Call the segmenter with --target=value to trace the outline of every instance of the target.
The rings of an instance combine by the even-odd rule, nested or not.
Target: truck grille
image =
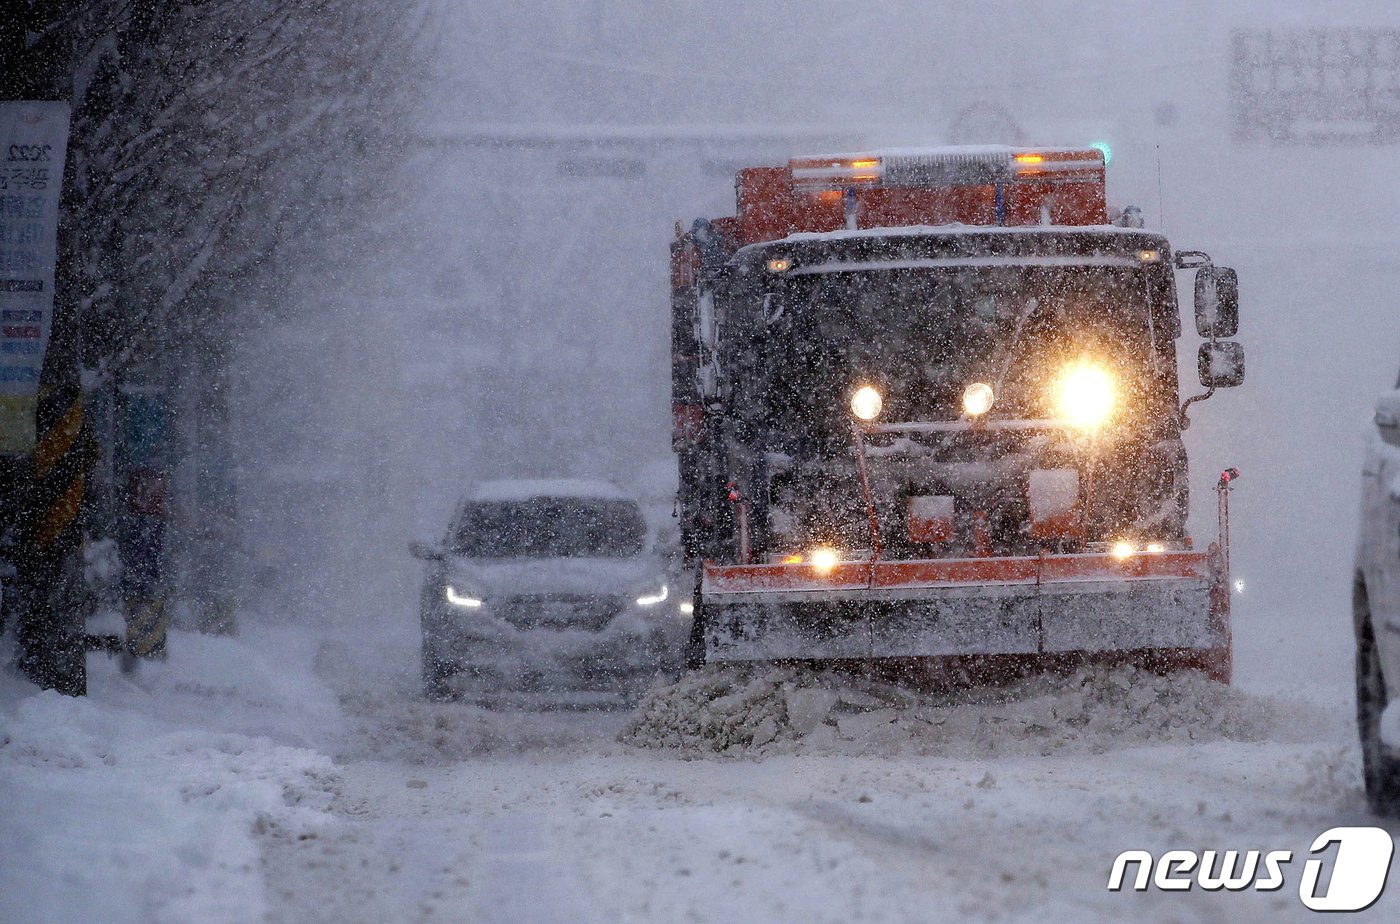
[[[605,628],[625,608],[625,598],[613,596],[572,595],[522,595],[492,601],[492,607],[500,617],[519,629],[571,629],[597,632]]]

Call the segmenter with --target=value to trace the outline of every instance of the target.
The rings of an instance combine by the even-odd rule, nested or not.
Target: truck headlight
[[[464,593],[461,593],[449,585],[445,587],[445,598],[448,603],[454,606],[471,609],[480,608],[483,604],[482,600]]]
[[[668,585],[663,583],[660,588],[656,593],[640,596],[635,601],[638,606],[647,607],[656,605],[661,603],[668,599],[669,593]]]
[[[878,417],[881,412],[883,403],[881,395],[877,389],[869,385],[861,387],[854,392],[850,404],[852,414],[860,420],[870,421]]]
[[[1056,380],[1054,388],[1054,398],[1058,418],[1087,431],[1097,430],[1112,414],[1116,401],[1116,388],[1113,375],[1101,367],[1090,362],[1080,361],[1067,366]]]
[[[962,399],[964,411],[971,417],[978,417],[990,410],[994,400],[994,391],[991,385],[981,382],[974,382],[965,388]]]
[[[828,547],[816,547],[809,552],[807,561],[818,573],[826,574],[833,570],[839,560],[839,555],[835,548]]]

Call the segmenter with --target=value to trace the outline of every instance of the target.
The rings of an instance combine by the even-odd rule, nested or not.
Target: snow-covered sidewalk
[[[31,924],[259,921],[268,909],[263,880],[259,832],[272,828],[312,832],[322,824],[339,785],[337,770],[322,750],[341,720],[333,697],[311,677],[308,639],[283,630],[255,630],[239,640],[174,633],[170,663],[143,664],[138,674],[123,677],[106,657],[92,657],[91,697],[79,700],[37,691],[8,673],[0,673],[0,921]]]

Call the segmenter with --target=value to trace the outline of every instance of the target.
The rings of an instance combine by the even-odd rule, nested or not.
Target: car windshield
[[[767,306],[768,336],[764,392],[771,424],[782,430],[819,430],[844,423],[849,392],[859,384],[874,384],[884,394],[886,420],[945,420],[959,417],[963,389],[976,380],[994,385],[997,396],[991,417],[1034,418],[1050,417],[1051,384],[1067,363],[1088,360],[1112,369],[1129,392],[1150,372],[1152,359],[1148,285],[1141,269],[1115,266],[1003,265],[820,273],[792,278]]]
[[[622,557],[639,555],[645,547],[646,527],[639,508],[631,501],[572,497],[534,497],[520,500],[468,503],[453,534],[456,554],[479,558]]]

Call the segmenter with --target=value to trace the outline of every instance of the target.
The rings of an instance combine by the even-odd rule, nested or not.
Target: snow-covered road
[[[342,767],[345,803],[336,822],[314,840],[275,839],[265,854],[265,868],[286,921],[770,921],[1085,920],[1278,920],[1310,916],[1289,889],[1268,896],[1201,892],[1137,895],[1105,891],[1112,856],[1126,847],[1287,848],[1302,856],[1315,835],[1339,822],[1365,823],[1354,797],[1336,794],[1349,754],[1325,746],[1206,745],[1184,763],[1177,749],[1138,748],[1087,760],[1023,758],[992,762],[784,756],[760,762],[677,761],[625,754],[488,758],[432,768],[365,762]],[[1389,895],[1375,915],[1395,913]]]
[[[89,702],[35,694],[11,680],[0,698],[0,856],[0,921],[183,921],[362,922],[1013,920],[1273,921],[1309,918],[1296,893],[1312,838],[1335,825],[1375,823],[1364,810],[1344,690],[1320,688],[1286,701],[1255,693],[1229,698],[1249,723],[1206,727],[1173,712],[1162,738],[1097,734],[1072,696],[960,707],[954,733],[975,743],[904,734],[897,723],[870,741],[779,742],[734,757],[630,746],[617,740],[629,713],[504,713],[423,702],[414,695],[408,649],[376,661],[340,642],[289,630],[251,627],[240,640],[176,636],[178,657],[129,679],[98,662]],[[1293,850],[1284,889],[1270,893],[1110,893],[1105,887],[1114,855],[1127,849]],[[1364,918],[1395,920],[1400,897],[1394,888]],[[1066,723],[1045,725],[1046,702]]]

